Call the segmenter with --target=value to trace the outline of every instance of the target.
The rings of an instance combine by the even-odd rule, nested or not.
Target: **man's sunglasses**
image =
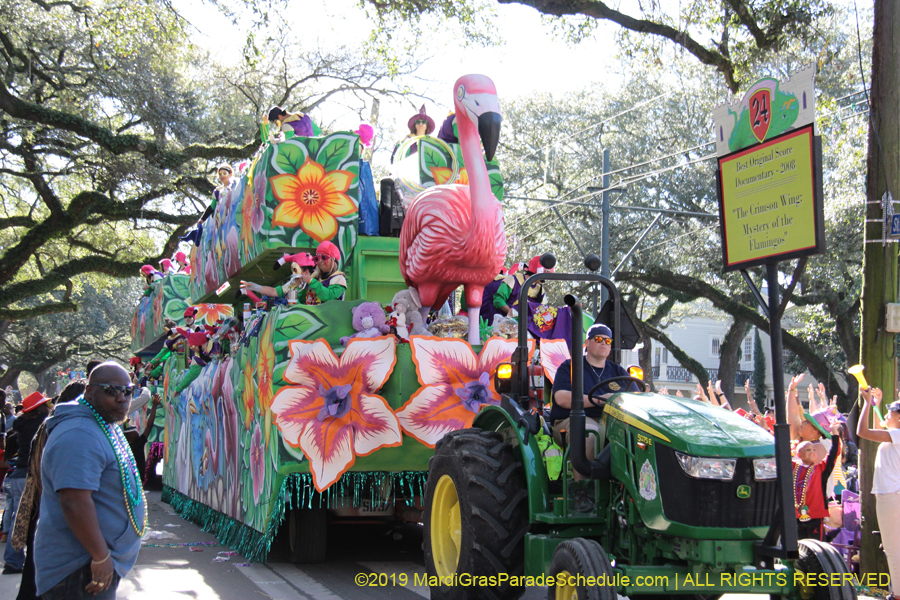
[[[133,394],[135,386],[131,385],[100,384],[99,384],[91,384],[98,387],[106,394],[113,397],[117,397],[121,394],[127,397]]]
[[[613,342],[614,341],[610,338],[598,335],[592,338],[594,342],[599,343],[605,344],[609,346],[611,346]]]

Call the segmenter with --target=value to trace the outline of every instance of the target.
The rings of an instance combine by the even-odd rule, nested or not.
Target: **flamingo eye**
[[[457,93],[457,97],[460,101],[461,100],[465,97],[465,86],[461,84],[458,88]]]

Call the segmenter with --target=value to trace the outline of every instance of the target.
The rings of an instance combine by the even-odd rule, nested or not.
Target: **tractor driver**
[[[583,380],[584,408],[586,416],[585,430],[588,434],[585,444],[587,459],[593,461],[597,455],[595,437],[590,432],[599,433],[599,421],[602,416],[605,404],[602,400],[595,400],[599,406],[592,404],[588,399],[587,393],[599,382],[616,377],[628,376],[626,369],[608,359],[613,341],[611,329],[603,324],[593,324],[588,331],[583,360]],[[554,440],[559,444],[568,443],[569,419],[572,399],[571,358],[560,365],[553,383],[550,418]],[[637,392],[637,384],[626,381],[616,381],[601,387],[595,394],[595,398],[606,398],[624,389]],[[605,463],[607,473],[609,469],[609,451],[601,452],[600,461]],[[584,479],[577,471],[575,479]]]

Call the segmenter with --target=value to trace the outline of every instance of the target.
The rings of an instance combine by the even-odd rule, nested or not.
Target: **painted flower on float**
[[[273,344],[273,325],[276,319],[271,316],[266,319],[266,323],[260,336],[257,366],[257,374],[259,407],[260,413],[264,420],[264,434],[266,447],[268,447],[271,432],[272,416],[270,409],[273,397],[273,377],[276,361]]]
[[[244,197],[241,206],[241,220],[240,237],[242,245],[242,249],[245,257],[249,256],[253,246],[254,236],[254,230],[252,227],[252,221],[255,205],[254,188],[248,185],[244,191]],[[264,181],[265,177],[259,177]]]
[[[482,404],[499,405],[500,395],[493,387],[493,374],[498,364],[509,361],[518,341],[493,337],[487,340],[478,357],[466,340],[420,336],[411,336],[412,354],[421,387],[396,414],[404,431],[424,444],[433,447],[447,432],[470,427]],[[529,339],[529,356],[533,353],[534,341]]]
[[[356,205],[346,193],[352,184],[354,176],[352,172],[340,170],[331,171],[326,174],[323,166],[307,158],[295,175],[287,174],[277,175],[269,178],[273,193],[279,202],[273,213],[272,226],[298,227],[319,243],[333,238],[337,232],[338,226],[336,217],[346,216],[357,211]]]
[[[163,287],[162,284],[154,291],[152,304],[153,318],[153,322],[157,327],[162,323],[163,317]]]
[[[243,405],[245,410],[244,415],[244,422],[245,428],[249,430],[251,422],[253,421],[254,413],[253,409],[255,404],[256,395],[255,394],[253,372],[254,368],[254,364],[247,356],[242,359],[245,361],[242,369],[243,379],[243,390],[242,397]]]
[[[291,358],[282,378],[291,384],[281,388],[275,396],[270,408],[286,443],[301,449],[309,461],[314,484],[319,492],[325,490],[353,465],[357,456],[364,456],[382,448],[399,446],[402,441],[399,423],[386,400],[374,393],[384,385],[396,364],[395,339],[392,335],[366,339],[352,339],[338,359],[325,339],[290,341]]]
[[[262,438],[261,431],[258,423],[256,422],[250,444],[250,466],[253,485],[253,499],[257,505],[264,485],[266,470],[266,458]]]
[[[544,374],[552,384],[555,379],[556,373],[562,363],[571,357],[567,342],[564,340],[557,339],[553,340],[542,340],[540,350],[540,359]]]
[[[200,324],[215,325],[218,320],[227,318],[233,314],[233,309],[230,305],[220,304],[201,304],[197,306],[197,313],[195,316],[195,323]]]
[[[453,170],[448,167],[431,167],[430,170],[436,186],[448,183],[452,176]],[[463,185],[469,185],[468,174],[465,167],[459,169],[457,180],[452,183]]]

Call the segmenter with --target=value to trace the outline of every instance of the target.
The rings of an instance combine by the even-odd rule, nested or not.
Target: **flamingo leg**
[[[481,344],[479,327],[480,319],[480,306],[475,308],[469,308],[468,311],[469,322],[468,341],[470,345],[477,345]]]

